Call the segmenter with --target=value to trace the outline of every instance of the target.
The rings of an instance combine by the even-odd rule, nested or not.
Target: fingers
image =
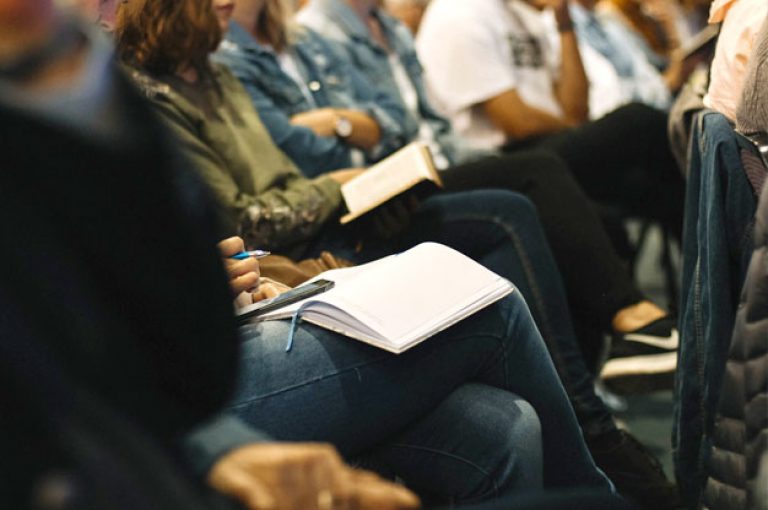
[[[378,235],[384,239],[389,239],[398,234],[406,228],[410,222],[410,203],[406,200],[397,199],[383,205],[376,211],[373,221]]]
[[[225,266],[230,282],[230,286],[234,294],[238,295],[242,292],[252,291],[258,288],[260,275],[258,262],[255,258],[251,257],[243,260],[225,259]]]
[[[252,301],[257,302],[266,299],[270,299],[278,296],[292,289],[291,288],[268,278],[260,278],[258,286],[258,291],[252,294]]]
[[[227,258],[232,257],[232,256],[245,250],[245,247],[243,239],[239,237],[230,237],[218,243],[218,247],[222,257]]]
[[[334,490],[334,510],[366,510],[370,509],[383,510],[407,510],[420,508],[420,502],[417,496],[405,488],[394,483],[387,481],[372,473],[343,466],[345,471],[337,478],[337,484]]]
[[[229,453],[216,464],[209,475],[209,481],[214,488],[239,500],[250,510],[410,510],[421,507],[418,498],[406,489],[384,480],[372,473],[355,470],[346,465],[333,447],[322,444],[288,444],[266,443],[246,446]]]
[[[217,490],[238,500],[250,510],[278,510],[278,501],[273,497],[269,488],[257,478],[252,476],[248,471],[240,469],[236,466],[228,467],[215,469],[209,478],[209,483]]]

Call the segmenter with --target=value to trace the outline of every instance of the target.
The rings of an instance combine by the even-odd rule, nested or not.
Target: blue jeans
[[[596,436],[614,429],[615,425],[609,412],[594,392],[592,375],[587,368],[574,332],[563,283],[534,207],[528,199],[520,194],[502,190],[476,190],[467,192],[438,194],[426,199],[413,217],[409,228],[393,242],[384,242],[371,239],[364,241],[362,250],[356,249],[358,242],[342,229],[329,227],[305,255],[314,256],[320,249],[329,249],[335,253],[359,262],[369,261],[426,241],[435,241],[451,247],[474,259],[513,282],[520,290],[529,306],[572,404],[585,435]]]
[[[680,328],[680,348],[676,379],[673,440],[676,477],[686,503],[692,507],[697,505],[705,480],[714,422],[740,294],[752,252],[752,228],[757,201],[742,166],[740,150],[755,150],[748,146],[741,146],[728,120],[718,112],[704,111],[696,119],[692,133],[693,147],[691,156],[685,212]]]
[[[286,321],[249,324],[242,329],[242,366],[239,389],[230,409],[247,423],[279,440],[331,442],[348,458],[362,457],[397,474],[416,492],[464,501],[475,501],[541,487],[589,487],[608,490],[611,484],[594,465],[563,387],[519,290],[512,295],[398,356],[310,325],[301,324],[290,352],[284,351],[290,323]]]

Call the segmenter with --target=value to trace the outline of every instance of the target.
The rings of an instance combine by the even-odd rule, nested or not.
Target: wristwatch
[[[337,115],[335,123],[334,129],[336,136],[343,139],[347,138],[352,135],[353,130],[353,126],[351,121],[346,117],[342,115]]]

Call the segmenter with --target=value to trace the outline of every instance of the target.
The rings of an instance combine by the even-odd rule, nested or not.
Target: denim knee
[[[534,408],[526,401],[511,392],[480,384],[472,383],[461,386],[448,399],[454,402],[459,401],[464,409],[466,418],[464,429],[465,441],[475,451],[465,453],[469,459],[476,457],[477,468],[467,470],[464,475],[465,485],[456,486],[455,499],[462,501],[478,501],[506,495],[524,490],[534,490],[543,487],[542,437],[540,421]]]

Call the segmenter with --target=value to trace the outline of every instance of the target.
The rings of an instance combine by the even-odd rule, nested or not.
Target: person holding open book
[[[539,417],[543,445],[540,480],[544,487],[591,487],[607,491],[611,485],[593,463],[567,397],[519,291],[512,296],[400,356],[394,356],[309,326],[299,325],[291,353],[284,352],[290,324],[283,322],[250,325],[245,331],[244,358],[239,395],[234,411],[279,439],[298,438],[332,441],[348,456],[384,462],[422,492],[457,498],[486,498],[516,490],[523,484],[537,485],[536,464],[529,450],[537,441],[526,407]],[[207,0],[133,0],[120,6],[116,29],[117,48],[124,61],[135,68],[133,76],[177,138],[178,146],[197,167],[219,201],[220,214],[229,230],[243,232],[250,247],[298,250],[332,220],[339,204],[338,187],[329,177],[314,181],[303,178],[288,159],[272,144],[243,88],[225,69],[209,64],[208,56],[218,43],[219,28]],[[422,228],[402,235],[401,246],[432,238],[463,249],[509,279],[517,262],[514,242],[545,246],[535,231],[526,239],[514,229],[488,229],[513,211],[536,224],[532,207],[505,192],[476,193],[427,200],[420,211]],[[359,253],[349,248],[348,253],[358,260],[373,258],[375,251],[365,244]],[[326,234],[341,246],[352,241],[334,230]],[[523,415],[526,424],[520,437],[513,430]],[[463,412],[484,401],[483,412]],[[530,404],[514,403],[513,391]],[[547,259],[546,247],[531,256]],[[472,232],[450,228],[452,220]],[[476,215],[467,202],[487,216]]]
[[[433,111],[424,93],[414,52],[405,55],[408,44],[397,36],[405,29],[376,9],[384,28],[392,56],[399,55],[408,71],[399,81],[415,80],[413,94],[402,94],[418,104],[409,110],[410,137],[417,136],[434,149],[436,164],[445,168],[440,174],[448,190],[476,187],[502,187],[526,193],[536,205],[546,233],[563,274],[570,303],[576,305],[576,319],[585,322],[599,321],[606,329],[611,321],[618,330],[628,327],[621,323],[629,315],[635,329],[658,317],[673,321],[640,294],[615,252],[591,204],[562,161],[555,156],[538,151],[505,156],[460,156],[462,143],[454,136],[448,123]],[[322,149],[323,143],[354,150],[353,145],[333,132],[334,120],[349,110],[366,111],[371,92],[358,93],[356,72],[334,43],[305,28],[291,27],[283,3],[278,0],[238,0],[234,8],[234,20],[214,58],[227,64],[244,85],[275,143],[309,175],[320,175],[347,162],[333,160],[334,151]],[[517,244],[530,270],[513,279],[527,297],[584,429],[599,463],[611,474],[631,473],[618,486],[636,495],[658,494],[662,497],[675,489],[660,474],[650,453],[643,453],[626,433],[617,430],[609,412],[596,394],[569,319],[557,270],[545,258],[525,256],[535,247]],[[383,81],[392,81],[388,60],[381,67],[374,61],[366,61]],[[354,44],[373,46],[366,31],[355,30]],[[346,14],[353,6],[327,1],[322,6],[333,5]],[[509,225],[525,229],[525,218],[516,215]],[[664,353],[673,361],[669,369],[674,368],[675,352]],[[472,162],[450,167],[464,158]],[[354,18],[342,26],[357,26]]]

